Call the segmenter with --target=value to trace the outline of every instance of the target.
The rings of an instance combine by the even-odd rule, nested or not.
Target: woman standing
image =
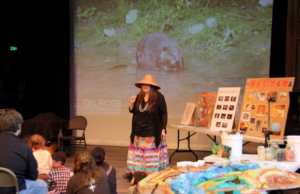
[[[132,174],[136,171],[147,171],[149,174],[157,171],[161,171],[169,167],[169,163],[167,147],[166,136],[167,114],[167,106],[163,95],[157,91],[161,88],[156,84],[152,75],[145,75],[143,79],[135,84],[135,86],[141,89],[137,96],[132,96],[130,99],[129,111],[133,113],[132,124],[132,131],[130,136],[131,142],[129,146],[127,160],[127,170],[123,177],[131,182]]]
[[[69,180],[67,187],[67,194],[88,194],[97,193],[106,194],[110,194],[110,192],[106,174],[105,173],[102,169],[101,167],[97,167],[95,166],[95,162],[93,157],[88,151],[83,149],[76,152],[74,158],[74,174]]]

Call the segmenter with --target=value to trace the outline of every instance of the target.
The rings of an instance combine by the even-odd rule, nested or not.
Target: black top
[[[161,135],[162,129],[165,129],[166,131],[167,119],[167,108],[164,96],[159,92],[158,91],[156,106],[153,107],[154,115],[154,120],[153,124],[154,128],[153,135],[155,138],[155,143],[156,147],[158,147],[161,141]],[[132,110],[128,110],[132,113],[133,113],[132,124],[132,130],[130,138],[132,144],[134,141],[134,136],[136,135],[135,130],[135,128],[137,120],[137,116],[135,112],[135,102]],[[138,98],[137,96],[136,101]]]
[[[26,189],[25,179],[36,180],[38,175],[37,162],[33,155],[31,148],[23,141],[18,138],[14,133],[5,131],[0,134],[0,166],[7,168],[14,172],[17,178],[19,189],[19,191]],[[0,193],[15,193],[13,188],[8,189],[6,188],[0,188]]]
[[[139,109],[135,109],[136,120],[135,127],[135,135],[141,137],[149,137],[154,136],[154,127],[153,123],[154,123],[155,112],[154,108],[151,108],[150,113],[148,109],[146,109],[144,108],[148,105],[147,104],[144,100],[141,105],[142,113]]]
[[[116,187],[117,187],[116,178],[116,170],[113,166],[111,170],[111,171],[107,177],[109,185],[110,190],[110,194],[117,194]],[[102,163],[100,163],[102,164],[98,166],[102,167],[102,168],[106,173],[108,170],[110,165],[108,163],[104,162]]]
[[[91,184],[87,187],[80,187],[82,179],[83,173],[82,171],[77,173],[70,178],[67,187],[67,194],[92,194],[97,193],[106,194],[110,194],[109,186],[107,180],[107,178],[105,173],[101,168],[101,177],[99,181],[95,182],[92,182],[91,180]]]

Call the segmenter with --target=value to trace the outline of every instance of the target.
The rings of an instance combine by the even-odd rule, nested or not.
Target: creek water
[[[147,74],[153,75],[156,82],[161,88],[160,90],[165,97],[168,106],[169,118],[181,118],[187,102],[195,102],[195,91],[199,97],[201,92],[217,92],[219,87],[241,87],[241,101],[247,78],[252,78],[269,77],[269,59],[270,55],[269,51],[258,53],[227,53],[215,55],[201,54],[193,54],[183,53],[185,64],[184,69],[179,71],[164,71],[144,69],[131,65],[131,62],[134,57],[134,53],[115,53],[112,57],[108,58],[101,54],[98,55],[85,53],[77,53],[75,60],[75,90],[77,101],[76,105],[78,109],[82,107],[85,99],[108,99],[121,101],[121,115],[131,116],[128,112],[129,99],[131,95],[136,95],[140,90],[133,85],[142,79]]]

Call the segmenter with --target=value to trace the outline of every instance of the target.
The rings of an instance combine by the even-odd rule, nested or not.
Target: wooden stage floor
[[[126,162],[128,147],[106,146],[101,146],[106,152],[107,158],[106,162],[116,168],[117,174],[117,193],[120,194],[125,194],[130,186],[130,182],[129,182],[122,177],[122,176],[126,171]],[[191,153],[177,153],[172,157],[170,167],[176,166],[176,163],[180,161],[195,161],[195,156]],[[66,167],[70,169],[72,172],[73,164],[73,160],[74,154],[77,150],[73,148],[71,148],[67,151],[69,151],[70,155],[67,159],[66,163]],[[205,151],[194,151],[198,158],[200,160],[209,155],[211,155],[211,152]],[[93,145],[87,145],[87,150],[92,151],[95,146]],[[174,152],[174,149],[170,149],[168,150],[169,156]]]

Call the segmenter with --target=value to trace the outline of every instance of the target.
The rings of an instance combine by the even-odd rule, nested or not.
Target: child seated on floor
[[[100,166],[106,173],[110,189],[110,194],[117,194],[117,190],[116,189],[117,185],[116,180],[116,169],[112,166],[105,162],[106,158],[106,154],[104,149],[100,147],[95,147],[92,151],[91,153],[95,160],[96,166]]]
[[[139,193],[138,190],[138,185],[139,181],[140,181],[148,176],[148,173],[144,171],[136,171],[135,173],[134,171],[133,177],[131,181],[131,185],[133,186],[130,186],[126,194],[132,194]]]
[[[64,194],[66,193],[67,185],[68,182],[71,176],[71,173],[69,169],[64,166],[64,165],[66,161],[66,156],[64,152],[60,151],[52,154],[53,164],[52,166],[54,170],[51,171],[48,175],[48,191],[52,191],[52,193],[57,193]]]
[[[28,145],[32,148],[33,154],[38,164],[38,173],[39,171],[38,179],[42,179],[43,180],[47,183],[48,178],[48,174],[51,170],[52,166],[52,159],[50,154],[47,150],[43,150],[43,148],[45,144],[45,140],[41,135],[35,134],[30,138]]]

